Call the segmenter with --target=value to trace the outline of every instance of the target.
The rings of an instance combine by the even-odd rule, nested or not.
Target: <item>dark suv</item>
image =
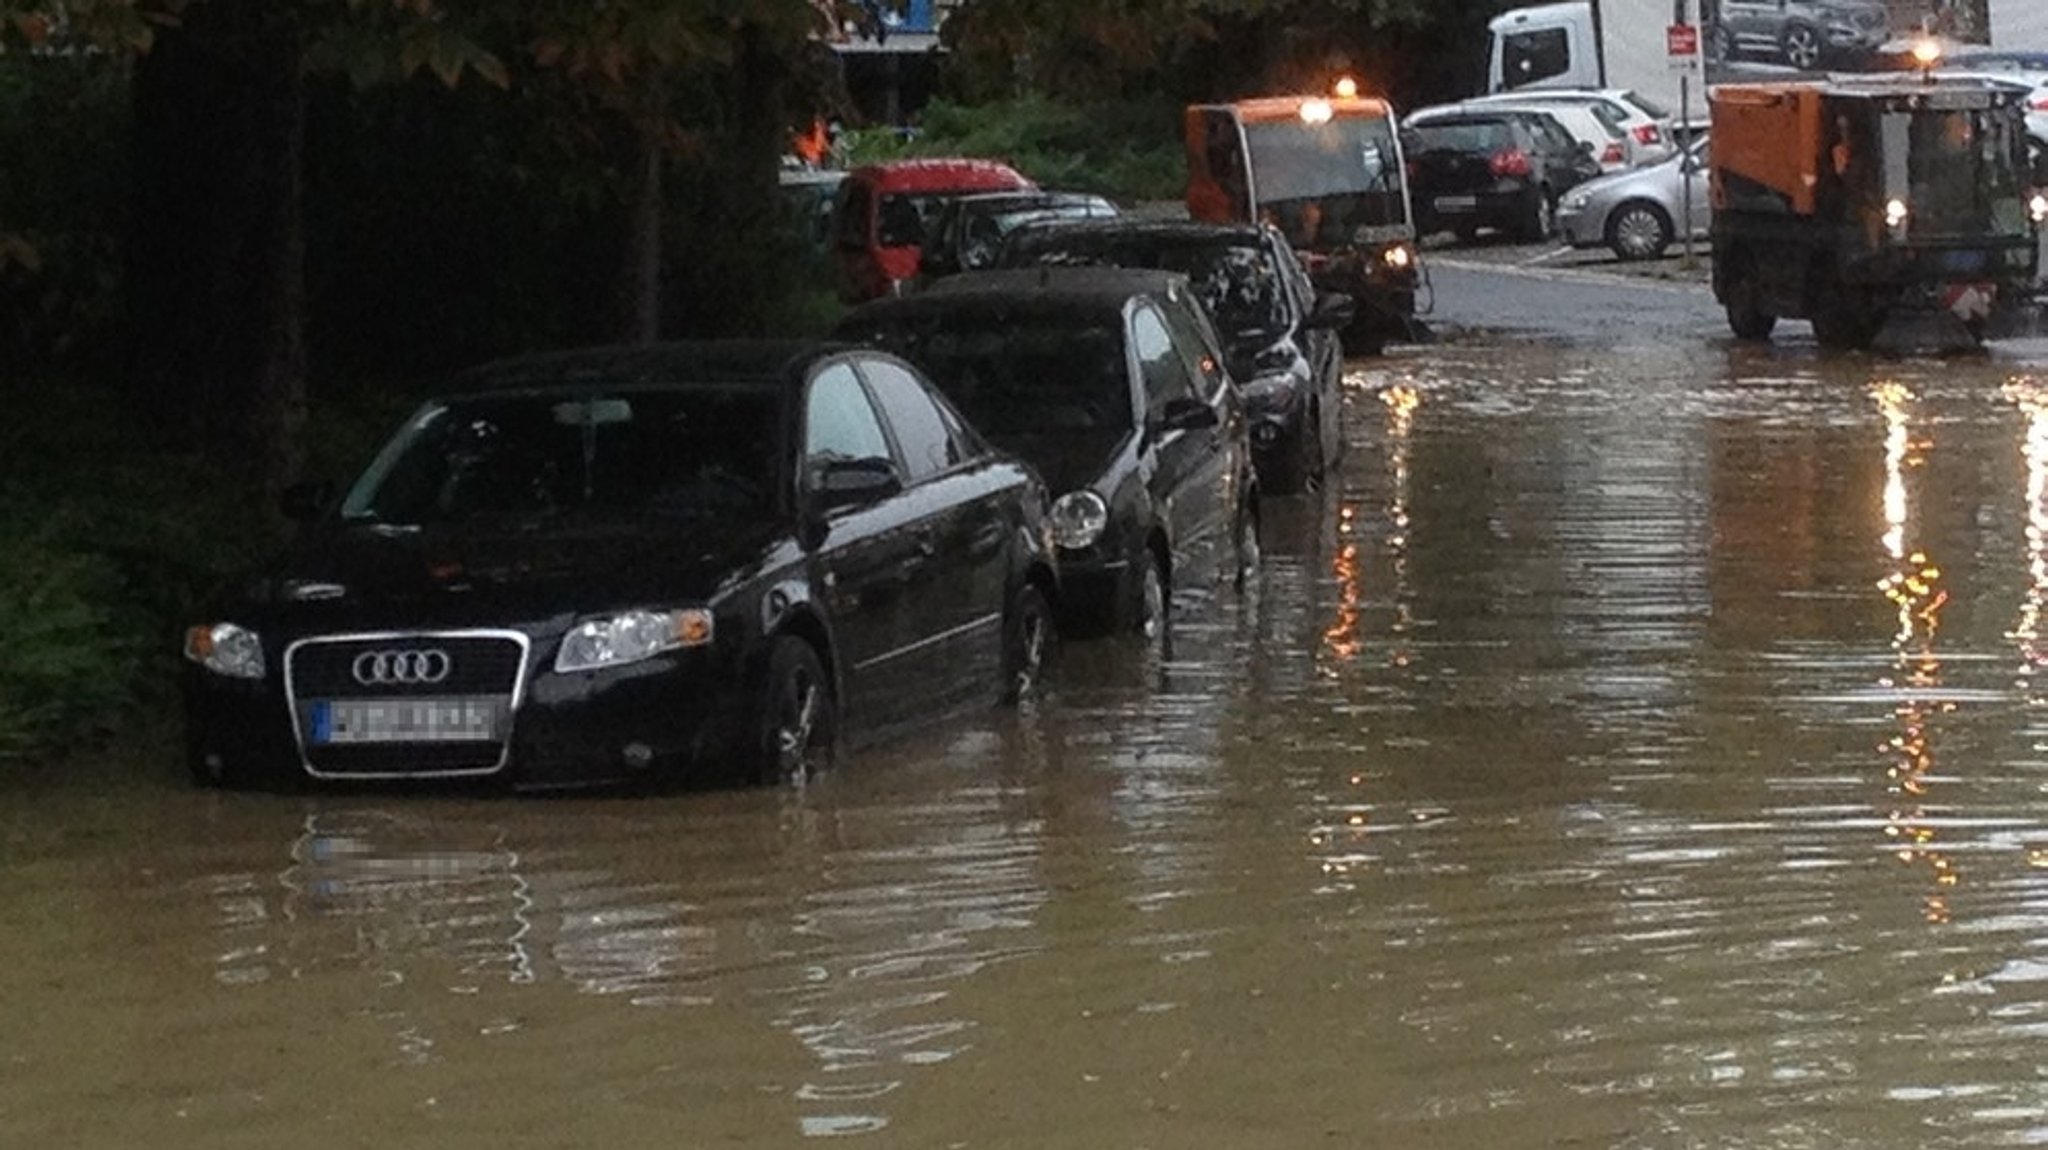
[[[1448,230],[1469,241],[1483,228],[1497,228],[1525,240],[1544,240],[1554,233],[1556,202],[1567,190],[1601,173],[1590,146],[1581,143],[1548,114],[1526,110],[1486,110],[1472,106],[1419,110],[1406,122],[1404,148],[1411,170],[1411,189],[1418,236]]]
[[[1707,0],[1708,54],[1718,61],[1731,63],[1742,56],[1777,62],[1802,71],[1815,70],[1830,61],[1853,65],[1876,53],[1891,36],[1886,5],[1878,0]]]
[[[1241,583],[1258,563],[1258,495],[1243,404],[1215,333],[1184,277],[1158,271],[1041,268],[960,273],[916,294],[871,302],[848,313],[835,334],[896,352],[922,368],[980,432],[1035,467],[1055,495],[1050,528],[1060,574],[1058,615],[1065,629],[1092,632],[1110,627],[1139,633],[1165,650],[1172,592],[1220,577]]]
[[[1356,308],[1348,294],[1319,292],[1286,238],[1274,226],[1166,220],[1123,219],[1028,226],[1012,234],[998,258],[999,267],[1090,266],[1153,268],[1187,275],[1221,337],[1230,373],[1242,385],[1251,422],[1252,444],[1263,491],[1271,494],[1295,494],[1318,482],[1342,451],[1342,348],[1338,334]]]

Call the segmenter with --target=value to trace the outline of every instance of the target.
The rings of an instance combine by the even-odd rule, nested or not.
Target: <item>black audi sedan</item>
[[[828,344],[735,341],[556,353],[472,369],[410,416],[345,492],[296,491],[291,503],[310,521],[295,547],[232,591],[185,635],[188,754],[196,781],[216,785],[315,780],[497,779],[524,788],[672,777],[780,781],[829,765],[840,750],[948,711],[1028,689],[1043,667],[1057,591],[1044,486],[1030,468],[988,446],[910,364],[880,351]]]
[[[1298,493],[1320,482],[1344,450],[1341,329],[1350,322],[1356,305],[1347,294],[1319,292],[1284,236],[1273,226],[1124,218],[1021,227],[1009,236],[996,260],[998,267],[1103,266],[1158,269],[1186,274],[1219,332],[1231,376],[1240,382],[1249,416],[1254,457],[1264,493],[1277,495]]]
[[[1242,403],[1213,329],[1183,276],[1156,271],[1044,268],[961,273],[917,295],[869,302],[842,319],[837,334],[894,351],[924,369],[976,428],[1039,470],[1056,496],[1050,514],[1060,576],[1060,620],[1067,630],[1088,633],[1118,626],[1166,645],[1174,590],[1225,577],[1239,583],[1258,565],[1258,490]]]

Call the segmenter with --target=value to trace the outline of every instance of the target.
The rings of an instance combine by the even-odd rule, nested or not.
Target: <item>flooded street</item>
[[[1249,594],[1183,601],[1174,661],[1154,670],[1122,645],[1070,646],[1051,697],[861,754],[806,789],[601,798],[211,795],[186,788],[174,763],[0,790],[0,1147],[781,1146],[834,1136],[872,1147],[1983,1147],[2048,1143],[2048,884],[2048,351],[2030,343],[1954,361],[1824,357],[1797,323],[1772,347],[1737,347],[1702,294],[1442,271],[1437,284],[1445,342],[1352,364],[1344,468],[1322,495],[1267,505],[1265,576]]]

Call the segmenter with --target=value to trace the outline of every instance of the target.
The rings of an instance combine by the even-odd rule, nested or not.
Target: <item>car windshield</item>
[[[1292,329],[1295,317],[1279,271],[1270,253],[1258,245],[1201,238],[1193,240],[1159,236],[1064,233],[1051,230],[1035,233],[1005,259],[1013,265],[1095,266],[1158,269],[1187,275],[1194,294],[1204,304],[1219,333],[1232,342],[1254,337],[1276,337]]]
[[[2016,120],[1994,111],[1959,110],[1941,113],[1887,113],[1882,121],[1888,156],[1907,152],[1907,189],[1916,233],[1927,235],[1977,234],[1988,229],[1995,234],[2021,235],[2028,229],[2020,182],[2027,169],[2023,134]],[[1910,145],[1900,150],[1893,141],[1903,135]],[[1887,176],[1887,184],[1896,188],[1896,176]]]
[[[1265,207],[1317,205],[1320,230],[1316,234],[1289,238],[1303,248],[1328,248],[1358,239],[1357,230],[1406,225],[1404,178],[1391,122],[1386,116],[1348,116],[1340,114],[1317,125],[1296,119],[1245,122],[1244,130],[1259,201]]]
[[[999,444],[1014,438],[1066,433],[1126,433],[1133,425],[1132,389],[1119,325],[1055,317],[1006,316],[998,322],[985,313],[932,313],[887,318],[856,334],[918,364],[971,423]]]
[[[345,519],[409,525],[527,522],[563,516],[602,518],[647,515],[761,514],[772,506],[778,408],[773,388],[738,385],[729,387],[637,387],[599,390],[541,390],[474,396],[428,403],[389,442],[346,496],[340,512]]]

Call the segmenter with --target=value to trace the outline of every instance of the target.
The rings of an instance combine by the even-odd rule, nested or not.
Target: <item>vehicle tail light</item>
[[[2048,112],[2048,93],[2044,93],[2033,98],[2031,104],[2032,110],[2043,112]]]
[[[1525,177],[1532,174],[1533,169],[1528,154],[1520,149],[1507,149],[1492,155],[1489,162],[1489,169],[1495,177]]]
[[[1604,165],[1617,165],[1625,162],[1626,156],[1622,145],[1617,142],[1610,142],[1602,155],[1600,162]]]
[[[1640,145],[1655,145],[1661,141],[1661,131],[1655,123],[1643,123],[1633,127],[1632,132],[1635,139]]]

